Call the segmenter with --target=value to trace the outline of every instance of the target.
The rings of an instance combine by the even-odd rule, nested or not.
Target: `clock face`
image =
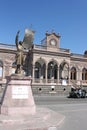
[[[55,39],[51,39],[50,42],[50,43],[52,46],[56,46],[57,42]]]

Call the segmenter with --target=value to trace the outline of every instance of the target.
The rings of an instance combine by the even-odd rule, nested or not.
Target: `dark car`
[[[71,98],[85,98],[86,96],[86,90],[84,89],[79,88],[77,89],[71,89],[71,93],[70,91],[69,96]]]

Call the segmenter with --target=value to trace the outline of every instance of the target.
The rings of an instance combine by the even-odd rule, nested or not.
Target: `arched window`
[[[41,64],[38,62],[36,62],[35,65],[35,78],[40,78],[41,72],[40,73],[41,68]]]
[[[87,69],[85,68],[83,68],[82,73],[82,80],[87,80]]]
[[[71,80],[76,80],[76,69],[77,68],[73,67],[71,69]]]
[[[16,69],[16,63],[15,61],[12,65],[12,69],[11,73],[14,74]]]
[[[59,67],[59,78],[62,79],[68,79],[69,77],[69,67],[67,63],[66,62],[62,62]]]
[[[57,79],[57,69],[58,67],[56,62],[54,61],[52,61],[48,63],[47,78],[49,79],[53,79],[51,78],[56,79]]]
[[[35,63],[34,76],[37,80],[38,77],[41,81],[42,80],[46,78],[46,64],[44,59],[40,57]]]

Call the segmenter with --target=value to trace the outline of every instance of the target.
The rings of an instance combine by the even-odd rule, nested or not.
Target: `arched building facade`
[[[60,86],[69,86],[69,89],[71,85],[78,87],[81,86],[87,86],[87,58],[86,53],[82,54],[75,54],[70,52],[70,49],[68,49],[60,48],[60,35],[53,32],[54,33],[46,33],[46,37],[42,40],[41,44],[37,45],[38,44],[34,44],[32,49],[27,52],[26,51],[24,52],[25,58],[25,63],[24,68],[26,77],[27,76],[31,76],[32,78],[32,89],[33,89],[35,93],[37,89],[38,92],[38,88],[46,88],[46,92],[47,91],[49,90],[47,88],[51,89],[51,86],[55,86],[57,91]],[[12,45],[0,44],[0,84],[5,84],[6,82],[6,76],[10,75],[13,73],[15,73],[15,58],[16,50],[15,45]]]

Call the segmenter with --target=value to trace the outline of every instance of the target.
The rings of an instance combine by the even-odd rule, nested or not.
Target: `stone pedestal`
[[[31,86],[31,79],[26,77],[15,76],[11,76],[7,78],[7,85],[5,93],[5,97],[4,95],[3,100],[1,107],[0,122],[0,130],[7,130],[5,129],[12,130],[45,130],[56,129],[57,125],[58,126],[64,121],[65,117],[65,116],[62,115],[51,110],[47,108],[40,108],[35,106],[35,104],[32,93]]]
[[[14,116],[17,115],[34,115],[36,111],[36,109],[34,99],[32,94],[31,85],[31,79],[27,77],[21,77],[17,76],[13,75],[15,76],[8,76],[7,79],[7,84],[5,92],[3,99],[3,101],[1,107],[1,114],[10,115]]]

